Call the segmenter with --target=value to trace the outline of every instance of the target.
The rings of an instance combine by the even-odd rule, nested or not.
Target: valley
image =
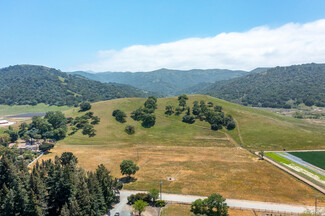
[[[181,116],[168,116],[163,113],[166,105],[177,105],[177,98],[166,98],[158,99],[158,108],[155,112],[157,117],[155,126],[151,128],[143,128],[140,123],[130,118],[130,113],[142,105],[145,99],[135,98],[119,99],[94,103],[92,111],[101,118],[100,124],[95,127],[97,135],[91,138],[85,137],[79,132],[60,141],[50,153],[46,155],[41,159],[48,159],[67,151],[71,151],[78,157],[80,165],[87,170],[94,170],[101,163],[108,167],[114,176],[120,177],[119,164],[123,159],[131,159],[139,165],[140,171],[135,175],[136,181],[125,185],[124,189],[147,190],[154,187],[159,187],[159,182],[163,181],[163,192],[202,195],[208,195],[211,191],[215,191],[228,198],[290,203],[309,205],[313,203],[315,193],[322,196],[316,191],[275,167],[266,162],[260,160],[247,150],[268,150],[324,148],[325,128],[316,126],[297,119],[290,118],[266,111],[241,106],[208,96],[196,95],[189,97],[187,103],[190,107],[194,101],[204,100],[222,106],[225,113],[232,115],[237,123],[237,127],[230,131],[224,129],[212,132],[208,123],[197,120],[194,124],[186,124],[181,121]],[[112,115],[113,109],[122,109],[128,115],[126,124],[117,122]],[[131,123],[135,128],[135,134],[129,135],[124,132],[124,126]],[[75,117],[79,115],[77,108],[65,111],[65,115]]]

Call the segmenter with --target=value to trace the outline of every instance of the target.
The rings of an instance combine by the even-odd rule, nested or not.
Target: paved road
[[[39,156],[26,166],[28,167],[30,166],[35,162],[42,156],[43,156],[44,153],[42,152]]]
[[[259,210],[264,210],[275,211],[295,213],[302,213],[308,210],[312,210],[315,208],[312,206],[293,205],[276,203],[267,202],[253,201],[246,200],[230,199],[226,200],[228,206],[232,207],[252,209]],[[168,201],[173,202],[186,203],[190,203],[198,199],[204,199],[207,197],[200,196],[186,195],[176,194],[172,194],[162,193],[162,199]],[[118,203],[112,211],[111,209],[111,215],[113,215],[117,212],[122,212],[127,204],[127,196],[138,193],[145,192],[143,191],[135,191],[123,190],[120,192],[121,198],[119,205]],[[324,210],[325,208],[318,208]]]
[[[127,197],[133,193],[125,193],[122,191],[121,190],[120,197],[120,202],[116,204],[112,210],[110,210],[110,214],[107,215],[114,216],[115,213],[120,213],[121,216],[131,216],[131,212],[127,211],[125,208],[127,204]]]

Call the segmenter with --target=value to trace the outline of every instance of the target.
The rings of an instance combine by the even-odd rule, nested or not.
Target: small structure
[[[0,126],[7,126],[15,124],[15,122],[10,122],[6,120],[0,120]]]
[[[10,123],[6,120],[0,120],[0,125],[5,125]]]
[[[31,138],[30,139],[26,141],[26,145],[31,145],[38,144],[40,143],[36,141],[38,140]]]

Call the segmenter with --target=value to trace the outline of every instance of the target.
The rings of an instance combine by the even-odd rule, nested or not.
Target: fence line
[[[279,211],[263,209],[253,208],[237,207],[233,206],[229,206],[229,209],[239,210],[248,211],[254,211],[256,212],[269,214],[273,215],[273,214],[289,216],[289,215],[293,216],[297,216],[301,215],[301,213],[291,212],[283,211]],[[192,204],[188,202],[172,201],[167,201],[168,204],[175,204],[186,205],[190,205]]]

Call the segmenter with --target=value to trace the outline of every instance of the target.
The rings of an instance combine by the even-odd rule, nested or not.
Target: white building
[[[7,124],[8,124],[10,123],[6,120],[0,120],[0,125]]]

